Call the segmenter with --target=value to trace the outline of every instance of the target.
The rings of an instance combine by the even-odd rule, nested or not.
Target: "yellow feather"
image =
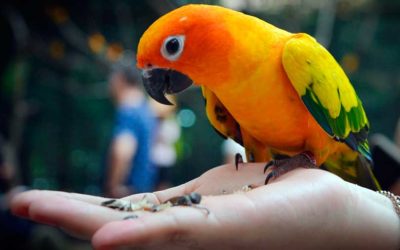
[[[286,71],[291,82],[300,96],[304,96],[307,88],[311,88],[318,98],[324,108],[328,110],[331,117],[334,119],[338,117],[342,105],[347,113],[350,109],[357,106],[357,96],[352,86],[347,77],[332,55],[313,38],[306,34],[295,34],[292,39],[287,42],[283,54],[283,64]]]

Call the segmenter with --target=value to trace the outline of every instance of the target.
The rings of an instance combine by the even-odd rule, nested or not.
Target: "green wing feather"
[[[282,63],[288,77],[309,111],[324,130],[337,140],[344,142],[352,149],[359,152],[371,162],[371,156],[367,139],[369,123],[361,102],[345,73],[330,53],[313,38],[306,34],[296,34],[286,44],[283,52]]]

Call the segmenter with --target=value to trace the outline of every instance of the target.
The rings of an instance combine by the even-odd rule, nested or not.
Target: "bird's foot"
[[[300,167],[307,168],[316,168],[316,161],[312,153],[308,151],[307,151],[300,154],[295,155],[289,158],[282,159],[276,160],[272,160],[268,163],[266,165],[264,168],[264,174],[268,169],[272,169],[270,173],[268,174],[266,178],[265,183],[266,185],[268,183],[270,179],[274,179],[292,170]]]
[[[239,164],[242,163],[243,163],[243,158],[241,154],[240,153],[236,153],[235,158],[235,163],[236,171],[238,171]]]

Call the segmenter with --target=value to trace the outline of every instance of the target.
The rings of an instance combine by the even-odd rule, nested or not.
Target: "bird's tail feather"
[[[323,168],[339,176],[345,180],[367,188],[374,190],[381,190],[380,185],[373,173],[373,163],[363,155],[351,150],[350,148],[346,147],[348,149],[341,150],[334,154],[323,164]]]

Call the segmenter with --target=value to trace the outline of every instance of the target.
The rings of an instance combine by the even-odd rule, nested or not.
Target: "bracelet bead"
[[[376,191],[376,192],[385,196],[391,200],[395,209],[395,210],[399,217],[400,217],[400,196],[397,196],[392,193],[388,191]]]

